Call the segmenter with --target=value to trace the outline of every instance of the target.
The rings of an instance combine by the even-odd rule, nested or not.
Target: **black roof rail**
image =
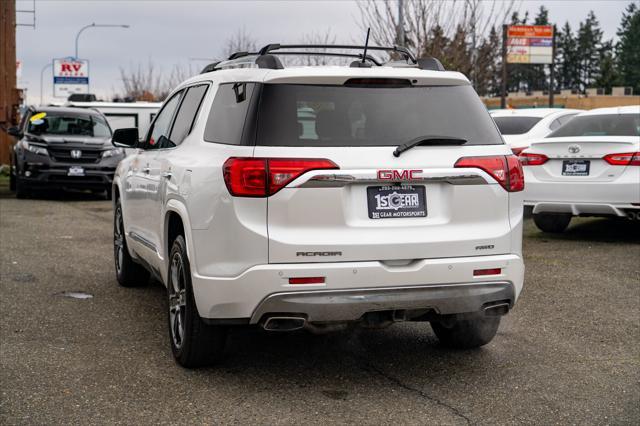
[[[276,69],[284,68],[281,62],[275,55],[294,55],[327,56],[363,59],[363,53],[327,52],[328,49],[349,50],[364,50],[366,46],[352,45],[299,44],[286,44],[272,43],[264,46],[256,52],[240,51],[232,53],[227,60],[208,64],[201,73],[215,71],[226,65],[237,65],[244,62],[240,59],[255,56],[255,63],[259,68]],[[421,69],[428,70],[443,71],[445,70],[440,61],[433,57],[417,58],[408,48],[401,46],[367,46],[367,50],[394,52],[400,54],[409,66],[416,66]],[[386,65],[372,55],[365,54],[364,60],[378,66]],[[326,51],[300,50],[281,50],[284,49],[323,49]],[[397,60],[386,64],[396,63],[401,64]]]

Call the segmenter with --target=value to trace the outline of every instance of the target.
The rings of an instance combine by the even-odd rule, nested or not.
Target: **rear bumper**
[[[598,203],[577,203],[567,202],[563,203],[557,202],[542,202],[525,202],[525,206],[532,206],[532,214],[545,213],[569,213],[575,216],[586,215],[598,215],[611,216],[626,217],[629,210],[640,210],[640,205],[624,204]]]
[[[301,315],[309,322],[356,321],[368,312],[429,309],[441,315],[477,312],[488,306],[492,306],[500,302],[507,303],[510,309],[515,301],[515,286],[509,282],[487,282],[485,283],[473,283],[367,289],[284,292],[270,295],[262,301],[252,315],[250,323],[254,324],[273,314]]]
[[[308,316],[309,321],[346,321],[356,319],[368,311],[408,309],[431,309],[444,314],[473,312],[481,310],[484,303],[508,299],[511,306],[515,303],[523,286],[524,268],[522,258],[515,254],[500,255],[418,260],[404,266],[390,266],[380,262],[352,262],[256,265],[236,277],[208,277],[193,273],[192,281],[196,303],[200,316],[207,319],[249,319],[254,323],[267,313],[294,313]],[[325,278],[325,284],[290,285],[287,280],[292,277],[321,277]],[[473,270],[500,268],[502,273],[496,275],[474,277]]]

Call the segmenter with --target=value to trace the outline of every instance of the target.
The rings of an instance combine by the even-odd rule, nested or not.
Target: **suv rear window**
[[[640,136],[640,114],[604,114],[602,115],[588,115],[575,117],[570,121],[547,136],[548,137],[592,136]]]
[[[466,139],[468,145],[503,144],[502,140],[483,105],[471,86],[370,87],[281,84],[264,84],[262,91],[258,114],[257,145],[270,146],[395,146],[421,136],[447,136]]]
[[[493,117],[502,135],[518,135],[527,133],[536,124],[543,118],[539,117],[532,117],[510,116],[505,117]]]

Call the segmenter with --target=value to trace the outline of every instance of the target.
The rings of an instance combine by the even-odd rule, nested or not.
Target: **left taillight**
[[[223,164],[223,171],[225,183],[231,195],[241,197],[266,197],[274,194],[296,178],[305,173],[313,170],[334,169],[339,168],[336,164],[327,159],[270,158],[236,157],[231,157]]]
[[[611,165],[630,166],[640,166],[640,152],[633,152],[631,153],[624,153],[610,154],[603,157],[604,160]]]
[[[524,175],[522,167],[517,157],[513,155],[507,156],[496,156],[466,157],[460,158],[455,164],[455,168],[478,168],[484,171],[490,175],[504,188],[510,192],[516,192],[524,190]]]

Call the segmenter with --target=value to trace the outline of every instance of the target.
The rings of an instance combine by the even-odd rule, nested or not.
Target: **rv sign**
[[[67,97],[71,94],[78,93],[89,93],[89,62],[83,59],[69,58],[53,59],[53,71],[54,97]]]

